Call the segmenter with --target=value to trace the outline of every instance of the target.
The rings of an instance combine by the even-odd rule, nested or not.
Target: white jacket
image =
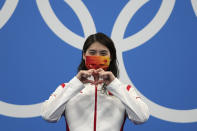
[[[46,120],[50,122],[57,122],[63,114],[65,117],[68,130],[73,131],[118,131],[122,130],[126,116],[133,122],[136,124],[140,124],[145,122],[149,117],[150,114],[147,106],[136,93],[135,89],[129,85],[124,85],[116,78],[103,90],[103,83],[97,86],[89,83],[84,85],[76,76],[68,83],[64,83],[58,87],[52,94],[49,99],[44,102],[41,111],[41,116]]]

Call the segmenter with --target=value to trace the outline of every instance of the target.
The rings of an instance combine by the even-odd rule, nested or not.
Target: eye
[[[91,55],[95,55],[96,53],[96,51],[94,50],[90,50],[88,53]]]
[[[108,54],[104,53],[100,53],[102,57],[103,56],[106,56]]]
[[[103,56],[104,56],[108,55],[108,52],[106,51],[100,51],[100,55]]]

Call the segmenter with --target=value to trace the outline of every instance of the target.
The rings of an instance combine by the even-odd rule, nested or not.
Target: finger
[[[82,74],[83,77],[90,77],[92,73],[89,71],[83,71]]]
[[[91,69],[89,70],[88,71],[89,75],[92,76],[90,75],[94,74],[95,69]]]
[[[109,80],[109,75],[103,75],[103,80],[106,80],[104,81]]]
[[[99,74],[95,69],[92,74],[94,76],[98,76]]]
[[[108,79],[109,77],[109,75],[108,74],[104,74],[103,77],[103,79]]]
[[[81,75],[82,78],[87,78],[87,75],[83,73]]]
[[[92,72],[96,69],[89,69],[88,72]]]
[[[84,83],[94,83],[94,81],[86,79],[85,78]]]
[[[100,68],[96,70],[96,72],[100,72],[105,71],[101,68]]]
[[[89,72],[84,72],[83,75],[84,73],[84,77],[86,77],[86,78],[91,76],[91,73]]]
[[[103,71],[101,72],[99,72],[99,76],[104,79],[106,79],[108,77],[108,73]]]

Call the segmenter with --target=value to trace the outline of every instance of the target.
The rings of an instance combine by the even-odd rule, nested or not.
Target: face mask
[[[97,69],[102,68],[103,70],[107,70],[108,66],[109,68],[110,61],[110,57],[108,56],[86,56],[86,60],[85,63],[87,68],[90,69]]]

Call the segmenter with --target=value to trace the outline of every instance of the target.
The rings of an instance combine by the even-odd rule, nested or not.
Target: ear
[[[83,59],[85,62],[86,57],[85,59],[85,54],[83,52]]]

